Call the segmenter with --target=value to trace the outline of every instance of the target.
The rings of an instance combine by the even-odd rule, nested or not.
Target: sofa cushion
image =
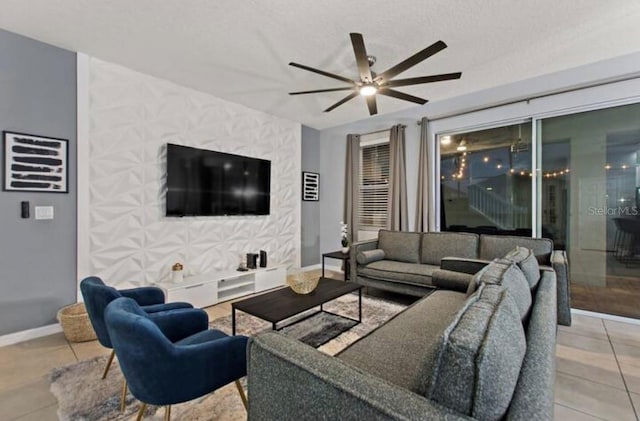
[[[480,239],[479,254],[479,259],[490,260],[502,257],[518,245],[532,250],[537,259],[540,264],[550,264],[550,257],[553,250],[553,244],[552,240],[544,238],[535,238],[516,236],[481,235]]]
[[[380,249],[375,249],[373,250],[367,250],[357,253],[356,258],[357,263],[365,265],[366,264],[374,262],[379,260],[383,260],[385,257],[384,251]]]
[[[400,262],[415,263],[419,263],[420,241],[421,233],[380,230],[378,238],[378,248],[384,251],[386,259]]]
[[[509,291],[517,306],[522,322],[525,323],[528,317],[532,303],[531,292],[527,281],[523,273],[515,264],[508,260],[496,259],[487,266],[487,267],[477,279],[480,283],[495,284],[501,285]]]
[[[466,293],[466,296],[469,297],[475,292],[480,284],[480,279],[486,271],[489,265],[485,265],[485,267],[475,274],[472,278],[468,285]]]
[[[369,278],[390,281],[394,281],[423,286],[432,286],[432,272],[440,267],[432,265],[399,262],[385,259],[373,262],[359,268],[358,274]]]
[[[479,236],[477,234],[467,233],[437,232],[428,232],[422,234],[421,262],[434,265],[440,265],[441,259],[445,257],[476,258],[478,253]]]
[[[410,390],[421,395],[425,393],[425,376],[429,378],[435,358],[435,352],[439,346],[441,333],[452,321],[454,316],[465,300],[464,294],[451,291],[436,291],[420,300],[366,336],[339,353],[336,357],[365,371],[399,386]]]
[[[442,336],[426,397],[452,409],[477,419],[490,420],[499,420],[504,416],[508,408],[515,389],[526,350],[526,341],[523,327],[519,320],[518,310],[507,289],[501,290],[494,305],[490,299],[482,297],[482,291],[487,285],[481,285],[476,293],[466,301]]]
[[[513,262],[516,263],[523,273],[529,284],[531,290],[535,289],[540,278],[540,268],[537,260],[532,250],[517,245],[512,251],[507,254],[504,258]]]

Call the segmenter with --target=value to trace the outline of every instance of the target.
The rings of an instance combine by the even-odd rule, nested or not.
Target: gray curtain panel
[[[428,137],[428,121],[425,116],[421,121],[420,148],[419,154],[418,175],[418,180],[416,207],[416,211],[415,232],[428,232],[428,215],[429,181],[429,175],[430,171],[429,166]]]
[[[347,225],[349,241],[353,243],[357,240],[357,230],[359,223],[359,199],[360,189],[359,185],[360,163],[360,135],[350,134],[347,137],[346,168],[345,177],[345,189],[344,212],[343,220]]]
[[[405,134],[403,125],[396,125],[391,128],[390,135],[390,169],[389,192],[387,208],[387,228],[393,230],[404,231],[408,231],[407,193],[406,182]]]

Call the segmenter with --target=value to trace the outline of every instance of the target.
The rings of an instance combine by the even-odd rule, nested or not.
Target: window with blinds
[[[359,209],[360,230],[376,230],[386,227],[387,219],[387,207],[389,188],[389,178],[390,160],[389,141],[381,142],[377,142],[369,145],[365,144],[361,144],[360,196]]]

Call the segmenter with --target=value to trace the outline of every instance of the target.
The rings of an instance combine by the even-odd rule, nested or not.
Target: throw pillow
[[[442,405],[477,419],[490,420],[499,420],[506,414],[518,380],[522,363],[526,352],[526,338],[516,305],[507,290],[497,291],[495,286],[481,285],[476,293],[470,297],[457,314],[449,327],[444,331],[436,356],[436,362],[425,396]],[[491,294],[482,294],[485,288],[492,289]]]
[[[357,254],[356,259],[359,264],[365,265],[379,260],[383,260],[385,258],[385,254],[383,250],[379,249],[370,250],[362,251]]]
[[[466,294],[467,298],[471,296],[477,289],[480,284],[482,275],[487,269],[489,265],[486,265],[485,267],[475,274],[471,280],[468,285],[468,288]]]
[[[518,308],[522,322],[526,323],[532,303],[531,292],[529,285],[522,271],[512,261],[501,259],[496,259],[488,265],[486,271],[483,272],[479,278],[480,283],[495,284],[501,285],[509,291],[515,302]]]
[[[539,264],[532,250],[521,246],[516,246],[513,250],[506,255],[504,259],[512,261],[518,265],[518,266],[524,274],[529,284],[531,290],[535,289],[540,279],[540,269]]]

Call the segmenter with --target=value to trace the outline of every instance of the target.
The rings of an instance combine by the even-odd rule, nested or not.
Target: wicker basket
[[[57,318],[61,325],[65,336],[70,342],[82,342],[94,340],[97,338],[89,319],[84,303],[77,303],[61,308],[57,314]]]
[[[304,272],[299,273],[290,275],[287,279],[287,283],[293,291],[299,294],[308,294],[312,292],[318,286],[319,278],[317,274],[313,275],[312,273]]]

